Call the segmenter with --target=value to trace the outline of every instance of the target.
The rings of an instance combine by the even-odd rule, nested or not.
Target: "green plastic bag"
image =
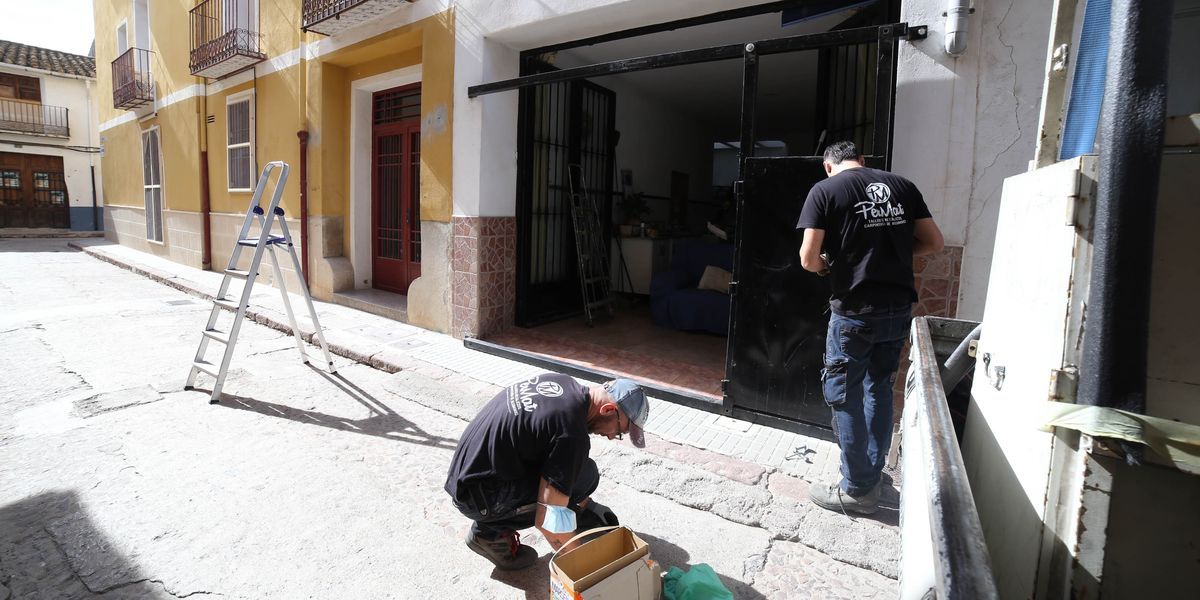
[[[677,567],[671,567],[664,577],[663,597],[667,600],[733,600],[733,595],[721,582],[718,576],[710,566],[702,563],[693,566],[686,573]]]

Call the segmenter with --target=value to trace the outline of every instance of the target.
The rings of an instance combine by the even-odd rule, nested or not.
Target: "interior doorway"
[[[420,119],[421,91],[419,83],[374,93],[372,99],[372,173],[372,267],[374,288],[405,295],[412,281],[420,276],[421,260],[420,205]]]
[[[536,138],[546,117],[526,100],[550,89],[584,82],[601,85],[615,96],[612,187],[602,203],[609,213],[613,289],[621,291],[613,326],[579,327],[579,294],[562,296],[555,311],[538,310],[548,320],[517,319],[523,327],[491,338],[490,352],[503,344],[599,374],[626,374],[658,385],[656,393],[703,402],[726,414],[788,426],[828,428],[828,412],[812,379],[819,370],[828,292],[799,266],[794,216],[812,184],[822,176],[817,157],[828,143],[846,138],[857,141],[874,165],[886,164],[890,146],[896,43],[923,34],[893,21],[896,3],[831,2],[816,10],[794,3],[799,12],[779,8],[694,24],[663,24],[661,30],[609,35],[525,52],[522,78],[470,87],[470,96],[519,88],[523,97],[518,134]],[[518,190],[532,189],[530,179],[553,176],[567,164],[531,159],[528,144],[519,146]],[[776,163],[770,179],[748,178],[747,162],[758,156],[796,157]],[[537,238],[528,237],[529,252],[518,255],[518,290],[532,271],[527,261],[538,254]],[[517,194],[518,236],[534,230],[530,212],[521,212],[530,195]],[[533,299],[517,294],[518,316]],[[698,366],[702,381],[680,376]],[[719,350],[706,354],[693,351],[708,345]],[[789,324],[803,324],[803,332],[788,331]],[[755,196],[747,189],[759,181]]]

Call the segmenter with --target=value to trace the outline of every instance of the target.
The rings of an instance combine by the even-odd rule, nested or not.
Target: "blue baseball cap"
[[[620,378],[604,384],[605,388],[612,397],[617,405],[629,420],[630,424],[629,430],[630,438],[634,446],[641,448],[645,448],[644,426],[648,418],[649,408],[648,400],[642,388],[630,379]]]

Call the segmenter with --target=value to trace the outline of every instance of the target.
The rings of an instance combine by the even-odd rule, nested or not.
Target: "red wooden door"
[[[420,84],[376,93],[374,99],[372,170],[372,215],[373,279],[375,288],[406,295],[410,283],[420,276],[421,247],[420,230]]]

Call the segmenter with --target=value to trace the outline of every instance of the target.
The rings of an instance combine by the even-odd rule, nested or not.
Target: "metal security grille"
[[[579,191],[597,202],[600,223],[610,223],[614,163],[615,93],[588,81],[572,81],[535,86],[522,91],[522,136],[519,172],[518,231],[518,319],[523,325],[543,322],[578,312],[581,305],[574,231],[572,227],[568,165],[579,165],[586,188]]]
[[[824,122],[819,124],[818,130],[826,130],[826,142],[845,140],[853,140],[865,155],[887,155],[887,148],[875,148],[875,89],[877,78],[878,44],[873,42],[821,49],[819,60],[819,83],[817,89],[824,91],[819,100],[821,107],[818,113]]]
[[[421,93],[420,88],[376,93],[374,97],[373,106],[373,124],[380,125],[420,117]]]
[[[405,256],[402,237],[403,219],[401,202],[405,168],[403,148],[404,135],[384,135],[377,138],[375,173],[376,183],[379,198],[375,222],[378,247],[377,255],[382,258],[401,259]]]
[[[570,266],[574,264],[574,244],[572,234],[568,196],[566,166],[569,162],[570,144],[568,109],[571,85],[567,83],[540,86],[534,90],[534,111],[532,161],[533,172],[529,230],[531,235],[529,271],[531,284],[559,281],[568,277]]]

